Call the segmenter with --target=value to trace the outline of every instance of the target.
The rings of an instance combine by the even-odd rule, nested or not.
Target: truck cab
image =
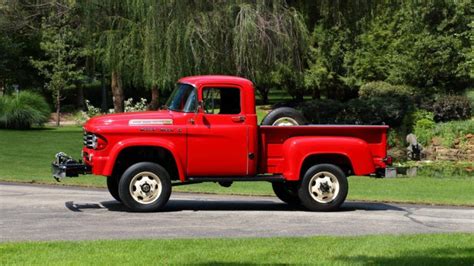
[[[355,126],[307,125],[299,112],[290,108],[276,109],[267,115],[262,126],[258,126],[255,105],[255,91],[252,82],[244,78],[229,76],[195,76],[180,79],[166,104],[162,110],[108,115],[91,118],[84,126],[84,146],[82,152],[82,161],[77,161],[62,153],[58,153],[52,165],[53,175],[56,179],[90,173],[107,177],[107,186],[112,196],[134,211],[153,211],[162,209],[170,197],[172,186],[205,182],[216,182],[226,187],[237,181],[262,181],[271,182],[276,195],[287,204],[302,205],[311,210],[328,211],[337,209],[344,201],[348,191],[347,175],[367,175],[381,172],[391,161],[386,155],[386,140],[387,126]]]

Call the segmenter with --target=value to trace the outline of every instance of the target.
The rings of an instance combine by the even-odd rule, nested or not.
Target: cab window
[[[240,93],[240,89],[234,88],[203,88],[203,98],[204,109],[205,113],[210,114],[238,114],[241,112]]]

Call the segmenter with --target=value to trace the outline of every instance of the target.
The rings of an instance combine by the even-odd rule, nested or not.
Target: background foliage
[[[472,113],[474,66],[473,38],[474,27],[473,16],[474,4],[467,0],[451,0],[429,1],[422,4],[410,1],[271,0],[193,0],[179,1],[169,0],[147,1],[123,0],[1,0],[0,8],[0,94],[12,94],[17,86],[22,90],[32,90],[44,95],[59,114],[61,108],[68,111],[87,111],[87,106],[100,106],[102,114],[113,107],[115,112],[123,112],[125,99],[133,98],[136,102],[146,97],[148,109],[156,109],[172,90],[177,79],[183,76],[206,74],[224,74],[245,76],[254,82],[261,103],[275,102],[271,95],[277,94],[302,110],[313,123],[387,124],[397,129],[390,137],[396,143],[402,143],[405,134],[416,129],[420,132],[436,128],[433,123],[470,119]],[[433,113],[433,118],[419,117],[415,114],[424,112]]]

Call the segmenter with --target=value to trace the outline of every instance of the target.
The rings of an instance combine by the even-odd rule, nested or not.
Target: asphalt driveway
[[[0,241],[54,240],[113,239],[148,238],[236,237],[306,236],[325,235],[403,234],[449,232],[474,232],[474,208],[462,207],[386,204],[378,203],[346,202],[340,211],[328,213],[309,212],[298,209],[293,209],[273,197],[253,197],[178,193],[174,193],[164,211],[152,213],[134,213],[126,211],[122,204],[116,201],[104,189],[90,189],[52,186],[24,185],[8,183],[0,183]]]

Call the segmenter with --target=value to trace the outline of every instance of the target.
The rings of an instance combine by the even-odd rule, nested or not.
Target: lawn
[[[54,154],[59,151],[63,151],[79,159],[82,142],[82,129],[78,127],[64,127],[57,129],[42,129],[27,131],[20,131],[0,130],[0,180],[34,183],[55,183],[50,174],[50,163],[53,159]],[[379,179],[364,177],[349,177],[350,186],[348,199],[353,200],[403,202],[435,204],[469,205],[474,206],[474,181],[472,177],[454,177],[439,178],[422,176],[407,178]],[[213,183],[206,183],[187,186],[174,187],[173,191],[180,191],[248,195],[273,195],[270,183],[262,182],[241,182],[233,184],[231,188],[225,188]],[[96,176],[82,176],[78,178],[68,179],[58,184],[105,187],[105,178]]]
[[[314,237],[239,239],[190,239],[168,240],[124,240],[61,242],[29,242],[0,244],[0,264],[5,265],[13,264],[28,265],[104,265],[131,264],[135,265],[174,264],[209,264],[213,265],[234,264],[252,265],[257,264],[309,264],[326,265],[330,264],[347,265],[471,265],[474,261],[474,234],[431,234],[429,235],[392,236],[385,235],[354,237],[336,237],[322,236]]]

